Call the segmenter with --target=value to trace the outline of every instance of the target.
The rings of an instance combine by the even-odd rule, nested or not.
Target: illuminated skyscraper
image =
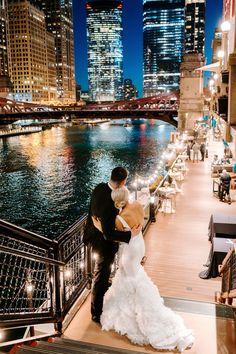
[[[7,4],[5,0],[0,0],[0,75],[8,75],[8,65],[7,46]]]
[[[48,33],[46,29],[45,16],[43,12],[25,0],[15,1],[9,3],[9,46],[11,58],[10,74],[13,84],[15,99],[20,101],[47,102],[56,99],[56,87],[55,54],[54,50],[55,44],[52,34]]]
[[[95,101],[108,101],[119,100],[123,98],[123,50],[122,35],[123,31],[122,22],[122,1],[114,0],[106,1],[95,0],[97,1],[88,1],[86,6],[87,12],[87,28],[88,50],[88,70],[89,88],[90,100]]]
[[[184,38],[185,0],[143,0],[143,24],[144,46],[144,51],[143,55],[144,59],[144,75],[143,79],[144,93],[144,97],[153,96],[159,92],[172,91],[179,89],[180,71],[180,65],[184,49]]]
[[[0,0],[0,97],[11,98],[12,84],[10,80],[9,73],[9,64],[10,58],[8,48],[8,19],[7,4],[7,0]]]
[[[63,101],[75,101],[75,81],[74,58],[74,44],[73,29],[72,6],[72,0],[30,0],[31,3],[37,6],[44,11],[45,15],[47,30],[53,34],[55,38],[56,60],[57,86],[57,91],[59,99]]]
[[[185,21],[185,53],[199,53],[204,55],[205,33],[205,0],[186,0]]]

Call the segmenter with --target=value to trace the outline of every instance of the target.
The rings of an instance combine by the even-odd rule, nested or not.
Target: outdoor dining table
[[[169,174],[170,177],[178,181],[182,181],[184,179],[183,174],[181,171],[170,171]]]
[[[211,242],[214,237],[229,238],[236,238],[236,215],[216,214],[212,214],[210,218],[208,229],[208,235]]]
[[[205,265],[207,269],[199,273],[200,278],[204,279],[219,276],[218,267],[222,262],[227,253],[229,248],[236,240],[236,215],[216,214],[212,214],[210,218],[208,229],[208,235],[211,242],[211,246],[207,261]]]
[[[185,161],[186,160],[188,159],[188,155],[186,154],[182,154],[178,156],[180,157],[178,158],[180,158]]]
[[[200,272],[199,275],[200,278],[205,279],[214,278],[220,275],[219,272],[219,265],[221,265],[228,251],[233,245],[235,241],[235,239],[225,238],[214,238],[212,244],[208,262],[205,266],[207,266],[207,269]]]
[[[159,187],[159,189],[158,189],[161,194],[166,194],[164,195],[171,193],[175,193],[175,189],[169,186],[167,187],[162,186],[164,187]]]
[[[168,213],[172,213],[175,212],[171,203],[170,208],[167,207],[167,199],[171,194],[174,198],[176,194],[176,189],[169,186],[163,186],[158,189],[159,196],[163,198],[162,200],[162,204],[160,209],[159,210],[159,211]],[[163,203],[166,203],[164,208]],[[172,204],[172,201],[171,202]]]
[[[174,168],[175,167],[179,169],[183,169],[185,167],[185,163],[183,162],[177,162],[174,164]]]

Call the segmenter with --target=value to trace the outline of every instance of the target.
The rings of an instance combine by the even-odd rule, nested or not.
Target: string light
[[[34,288],[32,283],[27,283],[26,287],[26,291],[29,295],[30,294],[33,292],[33,288]]]
[[[170,161],[175,159],[176,155],[176,151],[184,149],[184,145],[183,140],[187,140],[186,139],[187,132],[185,132],[182,137],[183,138],[176,139],[176,142],[172,144],[169,144],[168,149],[162,153],[161,158],[158,163],[158,165],[152,176],[146,177],[142,177],[137,174],[136,174],[134,183],[132,181],[132,185],[136,190],[135,192],[137,197],[137,188],[142,185],[146,185],[148,186],[154,182],[158,176],[158,175],[163,168],[164,163],[166,163],[166,161]]]
[[[71,277],[72,273],[73,272],[69,269],[66,269],[64,273],[66,278],[67,278]]]
[[[96,253],[93,253],[93,257],[92,255],[93,260],[97,260],[98,256]]]
[[[4,335],[2,331],[0,331],[0,341],[2,341],[4,337]]]

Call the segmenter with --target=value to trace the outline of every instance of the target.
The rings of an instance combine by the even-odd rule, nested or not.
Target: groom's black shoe
[[[96,316],[92,316],[92,320],[97,323],[100,324],[101,324],[100,319],[100,317]]]

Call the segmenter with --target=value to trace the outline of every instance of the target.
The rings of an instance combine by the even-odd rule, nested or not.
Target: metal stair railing
[[[232,305],[233,299],[236,298],[236,255],[235,248],[231,247],[223,261],[222,265],[219,268],[220,275],[222,276],[221,288],[221,292],[220,293],[216,298],[219,302],[224,303],[226,302],[228,305]]]
[[[58,246],[58,259],[64,263],[64,271],[61,275],[62,283],[62,291],[61,295],[62,299],[62,317],[65,317],[71,307],[84,290],[86,288],[90,288],[92,280],[92,274],[93,262],[91,252],[91,250],[84,245],[82,240],[85,224],[87,219],[87,215],[84,215],[72,225],[56,239]]]
[[[0,219],[0,262],[1,266],[0,275],[0,328],[7,328],[24,325],[32,325],[37,323],[52,322],[57,322],[54,289],[56,285],[55,276],[58,271],[59,267],[63,266],[63,263],[56,260],[54,256],[54,252],[55,242],[23,229]]]
[[[51,240],[16,226],[3,220],[0,220],[0,329],[6,329],[25,326],[25,327],[43,323],[55,323],[55,330],[61,331],[63,319],[73,304],[84,289],[90,285],[91,281],[92,265],[90,253],[84,246],[82,242],[82,238],[86,217],[81,218],[55,240]]]

